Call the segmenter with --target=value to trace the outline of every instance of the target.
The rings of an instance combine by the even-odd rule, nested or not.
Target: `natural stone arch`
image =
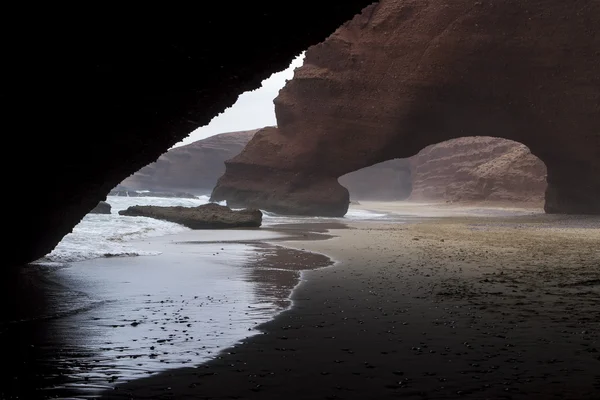
[[[389,159],[410,157],[428,145],[459,137],[484,135],[510,139],[524,144],[547,165],[546,212],[600,214],[600,74],[600,37],[594,33],[600,24],[600,3],[590,0],[572,4],[557,0],[541,2],[505,1],[404,1],[382,0],[337,30],[330,38],[306,51],[305,62],[275,100],[278,129],[268,128],[258,132],[241,154],[228,162],[226,172],[213,192],[213,200],[226,200],[233,205],[253,205],[283,213],[341,216],[347,211],[349,193],[336,181],[339,176]]]
[[[539,158],[535,157],[525,145],[510,140],[484,136],[453,139],[426,147],[413,157],[390,160],[343,175],[338,180],[341,185],[348,189],[351,201],[370,201],[453,202],[486,202],[490,204],[505,205],[509,204],[533,207],[543,203],[546,186],[546,166]]]
[[[533,155],[525,145],[509,140],[485,136],[454,139],[429,146],[410,158],[412,191],[408,200],[418,202],[443,201],[452,203],[457,202],[487,202],[491,204],[531,206],[538,207],[543,201],[546,188],[546,166],[540,159]]]

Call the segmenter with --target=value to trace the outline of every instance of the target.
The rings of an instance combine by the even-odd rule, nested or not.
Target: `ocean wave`
[[[87,214],[70,234],[66,235],[53,251],[34,263],[36,264],[59,265],[105,257],[157,256],[160,252],[141,251],[131,246],[129,242],[149,237],[156,237],[174,234],[190,230],[182,225],[146,217],[119,216],[119,211],[135,205],[176,206],[193,207],[209,203],[210,197],[206,195],[201,195],[194,199],[188,198],[131,197],[121,196],[108,196],[106,201],[112,206],[111,214]],[[376,220],[387,219],[389,215],[366,210],[355,209],[351,207],[345,216],[340,218],[320,217],[290,216],[281,215],[263,210],[263,226],[270,226],[282,224],[305,223],[349,222],[355,220]],[[226,205],[223,200],[217,204]]]
[[[70,263],[105,257],[157,256],[160,252],[141,251],[131,246],[128,242],[145,238],[169,235],[190,230],[182,225],[150,218],[142,217],[120,216],[118,212],[134,205],[179,206],[192,207],[208,203],[209,196],[199,196],[195,199],[179,198],[133,197],[108,196],[106,201],[111,205],[111,214],[87,214],[71,233],[65,236],[52,252],[38,260],[33,264],[54,265],[62,265]]]
[[[362,221],[371,220],[375,221],[380,220],[386,220],[394,218],[392,215],[384,213],[360,209],[349,208],[344,217],[330,217],[308,216],[291,216],[283,215],[263,210],[261,210],[263,214],[263,225],[271,225],[295,223],[329,223],[333,222],[342,223],[354,221]]]
[[[120,257],[149,256],[154,256],[162,253],[158,251],[142,251],[131,248],[124,248],[119,250],[115,249],[108,249],[104,250],[100,248],[95,248],[91,245],[84,248],[75,250],[63,245],[62,247],[60,244],[51,253],[39,259],[32,263],[33,264],[45,266],[61,266],[69,263],[83,261],[97,258]]]
[[[357,220],[370,220],[387,219],[391,215],[367,210],[357,209],[350,208],[344,217],[344,219]]]

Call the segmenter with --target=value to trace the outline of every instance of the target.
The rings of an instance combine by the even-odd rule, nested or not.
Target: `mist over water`
[[[208,196],[200,196],[196,199],[178,198],[108,196],[106,201],[112,206],[111,214],[87,214],[78,225],[74,227],[73,232],[65,236],[52,252],[36,262],[48,265],[54,265],[86,260],[100,257],[117,256],[156,255],[160,253],[153,251],[141,251],[126,243],[130,241],[147,237],[155,237],[183,232],[189,229],[181,225],[165,221],[149,218],[124,216],[118,215],[119,211],[135,205],[176,206],[192,207],[208,203]]]

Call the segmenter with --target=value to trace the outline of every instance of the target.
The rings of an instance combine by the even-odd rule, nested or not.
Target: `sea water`
[[[194,199],[190,198],[131,197],[121,196],[108,196],[106,201],[112,206],[111,214],[87,214],[82,220],[69,234],[65,236],[52,252],[35,262],[38,264],[57,265],[102,257],[158,255],[159,251],[137,249],[130,243],[137,239],[169,235],[191,230],[179,224],[144,217],[122,216],[117,213],[133,205],[176,206],[193,207],[209,203],[209,195],[201,195]],[[273,227],[279,224],[343,222],[363,220],[379,220],[390,218],[387,214],[358,209],[350,208],[345,216],[341,218],[285,216],[263,211],[263,227]]]
[[[7,364],[22,365],[3,378],[1,397],[30,394],[33,389],[49,396],[90,398],[112,388],[118,383],[170,369],[199,364],[216,356],[222,350],[260,331],[255,328],[289,307],[288,297],[299,278],[299,268],[264,268],[262,260],[270,254],[252,243],[282,236],[273,230],[194,231],[177,224],[144,217],[121,216],[117,212],[133,205],[194,206],[208,203],[209,196],[200,196],[196,199],[108,196],[107,201],[112,207],[112,214],[89,214],[45,257],[17,271],[16,286],[3,291],[16,305],[15,312],[1,321],[0,336],[5,342],[15,344],[15,359],[8,357]],[[263,212],[263,227],[274,227],[279,224],[318,222],[339,222],[388,218],[385,214],[350,209],[346,218],[292,217]]]

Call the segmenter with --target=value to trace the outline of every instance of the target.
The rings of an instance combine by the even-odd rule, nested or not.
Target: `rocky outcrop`
[[[519,143],[503,139],[487,137],[470,137],[455,139],[427,147],[410,159],[412,167],[412,192],[409,199],[415,201],[432,200],[437,201],[442,200],[454,202],[467,201],[504,201],[528,203],[543,203],[546,186],[546,168],[542,161],[530,153],[527,147]]]
[[[174,198],[196,198],[198,197],[190,193],[182,192],[167,192],[145,191],[140,191],[125,189],[114,189],[109,192],[109,196],[126,197],[151,197]]]
[[[195,129],[209,123],[211,119],[233,104],[241,93],[258,88],[271,74],[285,69],[294,58],[311,45],[323,40],[344,22],[351,18],[373,0],[348,0],[341,2],[304,1],[293,6],[293,13],[288,2],[276,3],[258,0],[250,2],[203,2],[200,15],[195,4],[189,8],[179,5],[120,7],[119,11],[96,9],[93,16],[83,14],[75,18],[61,7],[10,12],[11,18],[2,25],[3,78],[0,99],[5,149],[9,149],[23,161],[17,169],[13,158],[3,157],[2,169],[7,172],[4,185],[21,194],[34,189],[45,196],[42,203],[37,197],[21,198],[9,206],[13,212],[3,222],[11,234],[5,261],[10,265],[36,260],[51,251],[60,240],[122,180],[152,162]]]
[[[414,156],[407,159],[390,160],[343,175],[338,180],[340,184],[348,189],[351,199],[374,200],[405,200],[410,196],[410,200],[441,200],[458,201],[481,200],[500,200],[524,202],[542,202],[546,186],[546,172],[544,164],[523,145],[504,139],[485,137],[455,139],[427,147]],[[237,155],[250,140],[256,131],[240,131],[221,134],[171,149],[157,160],[125,180],[108,194],[115,196],[144,197],[180,197],[195,198],[193,194],[182,192],[157,192],[153,190],[176,190],[184,188],[195,193],[210,193],[220,176],[225,170],[225,161]]]
[[[185,191],[197,194],[210,194],[216,184],[218,179],[225,171],[225,161],[238,155],[258,130],[250,130],[220,134],[182,146],[170,149],[155,162],[150,164],[126,179],[117,188],[112,190],[108,195],[129,196],[144,196],[171,197],[167,191]],[[340,177],[339,182],[347,188],[353,198],[367,199],[396,200],[406,199],[410,194],[410,165],[408,160],[390,160]],[[148,190],[143,193],[136,190]]]
[[[132,189],[156,191],[179,191],[197,194],[210,194],[218,179],[225,171],[224,161],[238,155],[257,130],[223,133],[179,147],[173,148],[162,155],[154,162],[148,165],[124,180],[121,185]]]
[[[111,214],[111,208],[112,208],[110,204],[104,201],[100,201],[89,213],[98,214]]]
[[[232,210],[228,207],[212,203],[207,204],[195,207],[188,207],[176,206],[172,207],[152,206],[133,206],[119,212],[120,215],[127,216],[140,216],[158,219],[180,224],[192,229],[221,229],[247,227],[260,227],[262,220],[262,211],[255,209]]]
[[[252,206],[281,213],[342,216],[350,204],[348,191],[337,182],[340,176],[383,161],[413,156],[427,146],[462,137],[489,136],[510,139],[526,145],[547,166],[546,212],[600,214],[600,79],[598,73],[600,62],[600,36],[593,34],[600,23],[600,2],[584,0],[573,3],[556,0],[540,2],[471,0],[442,1],[382,0],[343,26],[321,44],[311,47],[306,53],[304,64],[274,100],[278,128],[267,128],[258,132],[240,154],[226,163],[226,171],[212,193],[212,200],[225,200],[236,207]]]

